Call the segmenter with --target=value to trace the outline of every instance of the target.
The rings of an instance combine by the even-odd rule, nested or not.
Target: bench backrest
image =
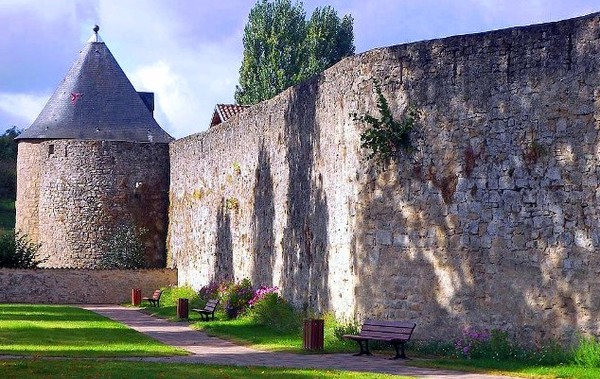
[[[219,300],[215,300],[211,299],[212,300],[208,300],[204,308],[204,310],[209,312],[213,312],[217,306],[219,302]]]
[[[359,335],[375,339],[388,340],[394,340],[408,341],[411,337],[413,331],[416,325],[414,322],[401,321],[373,320],[369,319],[364,322]]]
[[[159,300],[161,296],[162,292],[162,290],[155,290],[152,297],[153,300]]]

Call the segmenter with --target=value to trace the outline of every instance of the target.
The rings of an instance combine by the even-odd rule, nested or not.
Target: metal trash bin
[[[177,304],[177,315],[179,319],[188,319],[188,310],[189,300],[186,298],[179,298]]]
[[[141,289],[137,288],[131,290],[131,301],[133,306],[140,306],[141,302],[141,297],[142,299],[141,293]]]
[[[305,319],[304,322],[303,345],[303,349],[308,350],[324,350],[324,319]]]

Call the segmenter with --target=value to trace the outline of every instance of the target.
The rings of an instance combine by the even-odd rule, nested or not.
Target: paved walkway
[[[166,344],[181,348],[190,352],[190,356],[182,356],[147,358],[139,358],[139,360],[149,361],[195,363],[226,365],[255,366],[328,369],[373,372],[429,378],[458,379],[507,379],[507,376],[495,376],[406,366],[402,360],[390,360],[385,356],[356,357],[351,354],[300,354],[265,352],[238,345],[213,337],[189,327],[189,324],[182,322],[172,322],[147,315],[134,308],[129,308],[116,305],[89,305],[84,308],[118,321],[138,331],[148,335]]]

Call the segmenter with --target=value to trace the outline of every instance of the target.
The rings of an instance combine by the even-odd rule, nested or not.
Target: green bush
[[[526,357],[526,361],[531,362],[535,362],[536,364],[550,366],[562,364],[572,361],[573,355],[572,351],[565,350],[560,344],[555,341],[548,341],[542,346],[529,352],[528,357]]]
[[[191,286],[188,285],[184,286],[172,286],[160,288],[163,290],[161,297],[161,306],[165,307],[172,306],[177,306],[178,299],[185,298],[189,300],[189,307],[199,307],[201,302],[198,295],[194,289]]]
[[[590,337],[581,337],[577,346],[573,352],[573,360],[577,365],[588,368],[595,368],[600,367],[600,342],[596,338]]]
[[[249,302],[254,297],[254,290],[253,292],[251,281],[247,278],[238,283],[225,283],[220,287],[221,299],[228,318],[231,319],[235,318],[242,314],[248,308]]]
[[[334,334],[337,339],[341,341],[345,341],[344,337],[342,336],[348,334],[352,335],[355,335],[360,333],[360,329],[361,329],[360,323],[359,323],[355,321],[354,321],[346,323],[340,324],[334,327]]]
[[[19,232],[12,231],[6,232],[0,235],[0,267],[9,268],[19,268],[24,269],[31,268],[35,268],[44,261],[36,259],[36,255],[39,250],[40,245],[32,242],[27,235]]]
[[[421,340],[411,339],[406,345],[406,349],[411,351],[417,354],[425,356],[452,356],[456,355],[455,350],[455,346],[451,341],[435,340]]]
[[[299,314],[294,310],[292,306],[276,293],[272,292],[266,294],[252,305],[248,312],[249,317],[258,325],[268,326],[274,330],[279,332],[300,331],[301,319]]]
[[[210,283],[204,286],[200,289],[198,294],[199,298],[205,301],[205,302],[212,299],[220,299],[221,297],[220,289],[222,286],[217,281],[213,280]]]
[[[369,114],[358,115],[357,113],[351,113],[350,115],[354,121],[366,123],[369,125],[361,134],[360,138],[361,142],[361,147],[368,149],[367,158],[369,160],[374,158],[380,162],[386,162],[393,158],[397,153],[399,149],[410,150],[412,146],[410,138],[410,134],[415,125],[415,121],[420,115],[420,111],[414,108],[407,109],[405,118],[401,121],[395,120],[386,98],[383,95],[380,83],[375,79],[373,84],[377,99],[377,105],[381,118],[379,119]]]

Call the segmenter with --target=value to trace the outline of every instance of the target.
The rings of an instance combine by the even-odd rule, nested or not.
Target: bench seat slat
[[[364,338],[374,339],[387,340],[406,340],[410,339],[411,334],[398,334],[382,333],[372,332],[370,333],[361,333],[360,336]]]
[[[391,327],[395,327],[414,328],[416,324],[416,323],[412,322],[402,321],[377,320],[375,320],[369,319],[369,320],[364,321],[363,326],[369,325],[378,326]]]
[[[411,333],[413,329],[414,328],[394,327],[382,327],[378,326],[378,327],[367,325],[362,327],[361,331],[363,332],[374,331],[383,331],[391,333]]]

